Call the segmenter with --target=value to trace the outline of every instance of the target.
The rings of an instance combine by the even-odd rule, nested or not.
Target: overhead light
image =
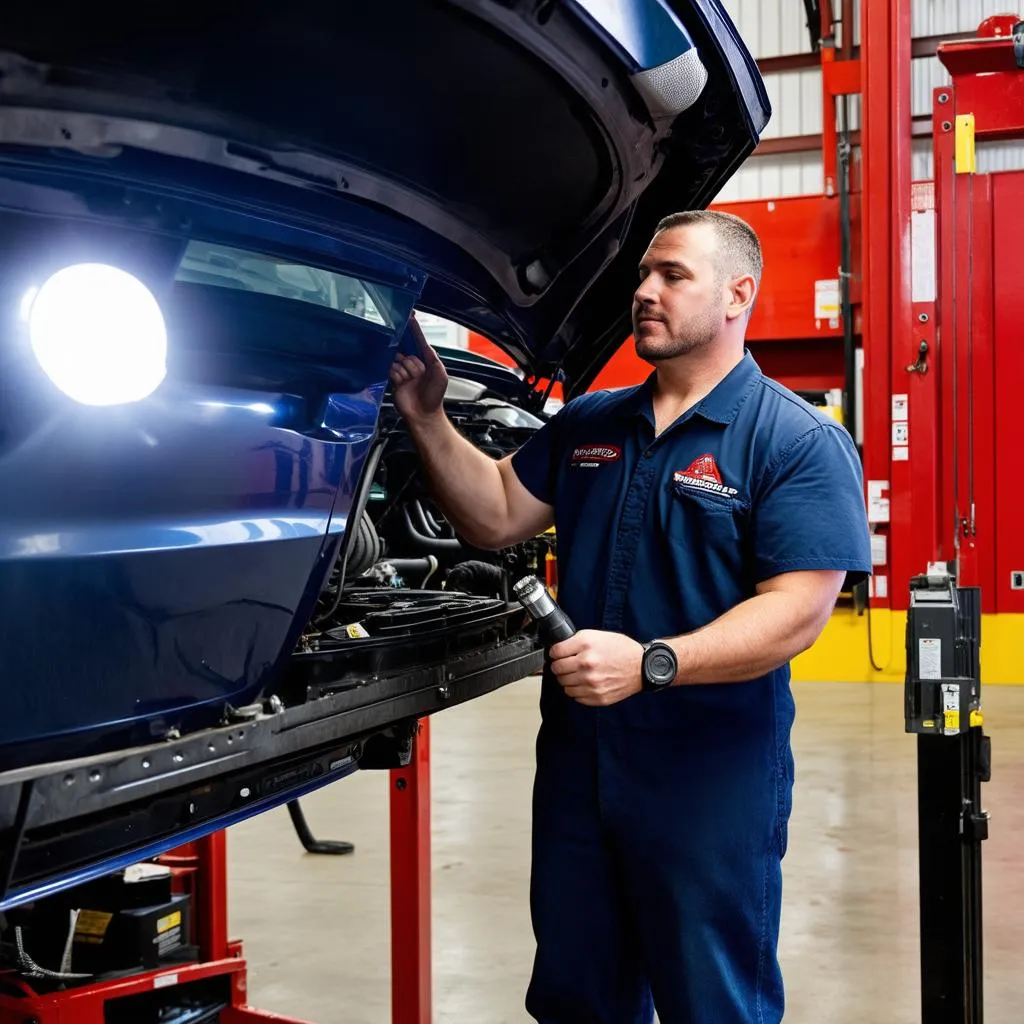
[[[147,286],[132,274],[111,265],[88,263],[69,266],[55,273],[34,293],[30,292],[23,298],[22,315],[27,319],[30,343],[40,365],[55,386],[71,398],[85,405],[104,406],[134,402],[152,395],[166,375],[167,334],[165,322],[157,300]]]

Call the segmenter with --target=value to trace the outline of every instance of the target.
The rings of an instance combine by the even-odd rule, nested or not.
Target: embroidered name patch
[[[597,468],[605,464],[616,461],[622,457],[621,447],[609,445],[587,445],[576,447],[573,452],[571,459],[571,465],[580,468]]]
[[[736,488],[724,485],[716,462],[713,456],[709,454],[705,454],[694,460],[689,467],[683,470],[677,470],[673,475],[673,479],[676,485],[719,494],[728,497],[735,496],[738,492]]]

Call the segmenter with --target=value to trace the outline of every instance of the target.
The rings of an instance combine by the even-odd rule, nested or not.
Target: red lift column
[[[389,782],[391,873],[392,1024],[431,1024],[432,1010],[431,904],[431,844],[429,720],[423,719],[414,738],[412,756],[408,766],[391,770]]]

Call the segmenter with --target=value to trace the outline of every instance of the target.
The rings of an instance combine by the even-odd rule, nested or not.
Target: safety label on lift
[[[815,321],[830,320],[830,327],[837,327],[840,314],[840,283],[838,279],[821,279],[815,281]]]
[[[920,679],[936,680],[942,678],[941,666],[942,644],[941,638],[920,638],[918,648],[918,667]]]

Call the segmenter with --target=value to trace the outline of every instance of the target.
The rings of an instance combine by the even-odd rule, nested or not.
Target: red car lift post
[[[413,742],[412,756],[408,766],[391,770],[389,784],[391,873],[392,1024],[430,1024],[432,1003],[431,912],[431,828],[429,719],[422,719]]]
[[[117,1000],[220,975],[230,976],[230,1005],[220,1013],[220,1024],[301,1024],[305,1022],[255,1009],[247,1004],[247,973],[241,941],[228,938],[226,835],[221,831],[175,849],[158,860],[173,870],[175,890],[192,892],[195,928],[194,940],[199,947],[199,962],[166,967],[41,995],[11,972],[0,972],[0,1024],[105,1024],[107,1005]],[[419,725],[409,766],[389,771],[391,869],[392,1024],[429,1024],[431,1017],[431,902],[429,722],[425,718]]]

